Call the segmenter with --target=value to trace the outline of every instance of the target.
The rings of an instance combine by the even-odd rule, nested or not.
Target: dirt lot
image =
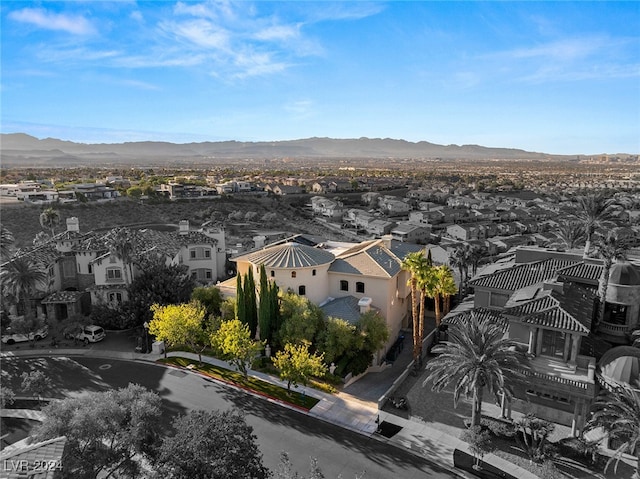
[[[56,232],[64,232],[66,219],[74,216],[78,218],[81,232],[85,232],[113,228],[111,227],[151,224],[176,224],[181,220],[189,220],[192,225],[199,225],[208,221],[223,224],[227,232],[227,245],[250,242],[253,236],[262,232],[281,232],[283,236],[299,233],[305,233],[321,236],[328,239],[347,240],[337,232],[332,232],[312,220],[310,212],[304,205],[308,200],[307,195],[290,198],[264,197],[235,197],[200,200],[187,200],[142,204],[123,198],[107,203],[93,203],[65,205],[52,205],[60,212],[61,222],[56,228]],[[15,248],[23,248],[31,246],[35,235],[42,231],[48,231],[40,226],[39,215],[47,206],[3,201],[0,205],[0,223],[12,232],[16,240]]]

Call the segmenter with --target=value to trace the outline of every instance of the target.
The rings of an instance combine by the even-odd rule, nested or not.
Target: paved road
[[[124,387],[130,382],[140,384],[159,393],[162,398],[166,413],[162,419],[168,429],[172,418],[191,409],[226,409],[236,406],[246,412],[248,423],[253,426],[267,467],[276,469],[282,450],[288,453],[296,469],[303,473],[307,473],[310,456],[317,458],[326,477],[350,479],[366,470],[365,479],[376,478],[451,478],[457,476],[402,449],[333,425],[254,397],[197,375],[149,364],[83,357],[77,357],[72,361],[50,358],[3,362],[3,367],[17,373],[29,363],[48,370],[50,376],[65,395],[81,394],[88,390],[102,390],[112,387]]]

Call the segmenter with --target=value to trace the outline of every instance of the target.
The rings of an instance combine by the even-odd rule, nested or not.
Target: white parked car
[[[25,333],[15,333],[11,331],[11,328],[7,328],[3,333],[1,337],[1,341],[6,344],[11,345],[18,342],[37,341],[42,339],[46,337],[48,333],[48,329],[45,325],[45,327],[33,332],[27,334]]]
[[[74,339],[82,341],[86,344],[90,343],[94,343],[102,340],[106,337],[106,333],[104,329],[97,325],[88,325],[83,328],[76,333],[68,333],[64,336],[69,339]]]

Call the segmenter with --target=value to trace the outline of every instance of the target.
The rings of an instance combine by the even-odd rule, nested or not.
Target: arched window
[[[347,291],[349,290],[348,281],[346,280],[340,280],[340,290],[343,291]]]
[[[306,286],[304,285],[300,285],[298,288],[298,293],[300,296],[304,296],[306,293]]]
[[[356,282],[356,292],[359,293],[365,293],[365,286],[363,282]]]

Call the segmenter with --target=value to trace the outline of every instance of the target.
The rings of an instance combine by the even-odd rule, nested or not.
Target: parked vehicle
[[[44,338],[48,335],[48,329],[46,326],[36,331],[28,333],[15,333],[11,331],[11,328],[7,328],[7,330],[2,333],[1,339],[2,343],[10,345],[20,342],[34,341],[38,341]]]
[[[73,339],[77,340],[82,341],[86,344],[90,343],[94,343],[102,340],[106,337],[106,333],[104,329],[100,326],[96,325],[88,325],[83,328],[76,333],[66,333],[65,336],[68,339]]]

